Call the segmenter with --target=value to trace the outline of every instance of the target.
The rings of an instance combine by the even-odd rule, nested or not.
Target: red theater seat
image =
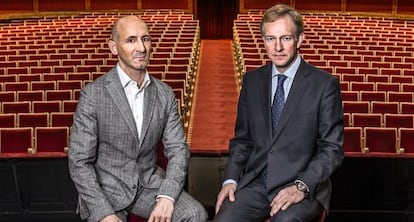
[[[398,130],[399,136],[399,148],[405,153],[413,153],[414,155],[414,129],[412,128],[399,128],[399,132]]]
[[[395,128],[368,127],[367,127],[364,128],[365,148],[370,152],[368,153],[385,154],[395,154],[400,153],[400,152],[397,146],[397,129]]]
[[[29,149],[33,148],[33,128],[29,127],[25,127],[27,128],[4,128],[0,129],[0,153],[28,153]]]
[[[35,152],[67,152],[67,148],[69,131],[68,127],[36,127],[35,130],[35,137],[36,143]]]

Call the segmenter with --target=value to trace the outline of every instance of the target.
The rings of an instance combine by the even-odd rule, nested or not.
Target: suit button
[[[268,152],[272,154],[273,152],[273,150],[271,150]]]
[[[137,185],[135,183],[132,187],[132,189],[137,189]]]

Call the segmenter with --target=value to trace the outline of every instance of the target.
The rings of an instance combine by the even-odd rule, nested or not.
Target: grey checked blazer
[[[185,141],[185,137],[174,94],[171,88],[161,81],[150,76],[151,82],[145,90],[144,101],[144,115],[141,138],[139,139],[134,119],[116,69],[115,67],[107,73],[82,89],[74,117],[74,123],[71,131],[68,162],[71,176],[79,193],[78,210],[83,219],[88,218],[89,221],[97,221],[105,216],[126,208],[133,202],[139,190],[144,189],[159,189],[158,194],[165,195],[177,199],[183,189],[189,158],[189,148]],[[168,163],[165,176],[157,173],[156,158],[157,143],[162,140]]]

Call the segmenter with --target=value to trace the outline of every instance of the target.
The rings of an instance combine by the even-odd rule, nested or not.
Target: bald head
[[[148,29],[145,22],[137,17],[138,16],[129,15],[127,16],[125,16],[117,20],[113,25],[111,35],[112,33],[112,38],[114,41],[118,41],[119,39],[120,32],[124,31],[123,30],[127,29],[128,25],[140,26],[148,30]]]

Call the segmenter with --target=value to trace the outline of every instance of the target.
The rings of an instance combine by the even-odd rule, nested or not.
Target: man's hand
[[[101,220],[99,221],[102,222],[124,222],[114,214],[110,214],[112,215],[107,216]]]
[[[151,213],[150,218],[149,216],[148,222],[171,222],[172,220],[172,216],[174,208],[174,204],[172,200],[165,198],[160,197]]]
[[[224,185],[218,195],[216,204],[215,209],[216,214],[219,211],[224,200],[228,197],[231,202],[235,201],[235,198],[234,194],[236,189],[236,185],[231,183],[229,184]]]
[[[281,210],[285,210],[291,205],[299,202],[303,200],[305,196],[305,194],[297,189],[296,185],[292,185],[281,190],[280,191],[273,199],[270,205],[271,209],[270,216],[274,215]]]

